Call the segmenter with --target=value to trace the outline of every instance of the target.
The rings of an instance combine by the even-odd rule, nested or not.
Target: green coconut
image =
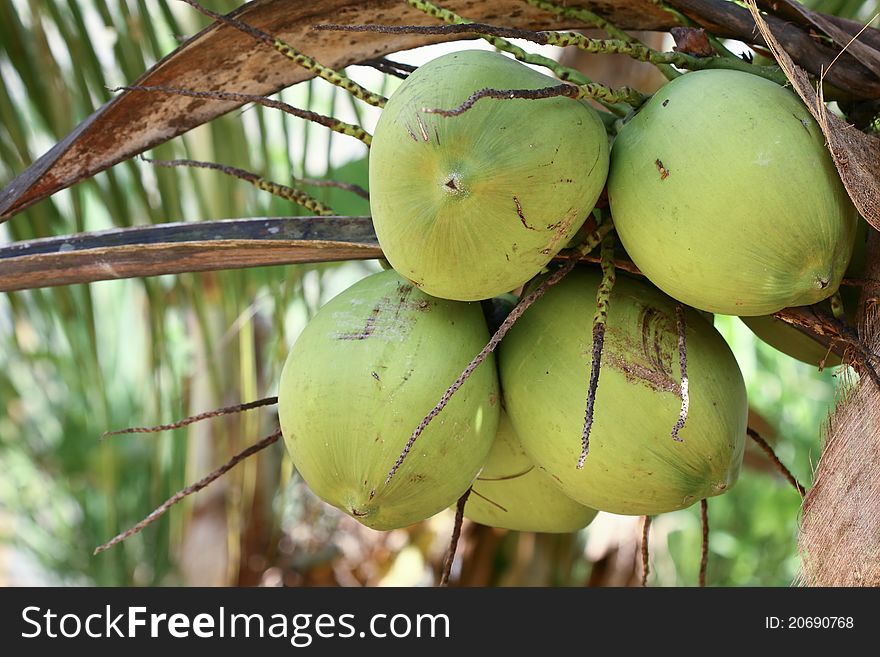
[[[304,329],[291,350],[283,368],[279,388],[279,414],[283,437],[295,466],[315,495],[372,528],[384,530],[407,526],[431,516],[454,503],[467,490],[485,462],[497,430],[500,408],[496,368],[491,358],[479,366],[423,434],[389,483],[384,481],[414,430],[489,337],[479,304],[440,300],[423,293],[391,269],[365,278],[326,303]]]
[[[465,507],[465,517],[484,525],[522,531],[563,533],[576,531],[584,527],[592,521],[598,512],[570,499],[557,487],[552,479],[535,466],[526,453],[506,414],[502,411],[499,428],[486,464],[472,487],[472,492]]]
[[[824,360],[825,366],[831,367],[839,365],[841,361],[840,357],[799,329],[773,316],[741,317],[741,319],[746,325],[759,339],[783,353],[802,362],[815,366]]]
[[[743,316],[766,315],[789,306],[809,305],[825,299],[837,289],[850,258],[857,216],[828,153],[822,132],[802,102],[789,90],[757,76],[729,70],[706,70],[686,74],[663,86],[620,132],[613,146],[608,186],[610,203],[618,235],[635,263],[654,284],[678,300],[706,311]]]
[[[608,138],[596,111],[579,101],[560,97],[537,100],[513,99],[482,99],[462,115],[447,117],[422,111],[426,108],[454,109],[480,89],[536,89],[560,84],[555,80],[503,55],[485,51],[464,51],[444,55],[420,67],[404,81],[383,109],[372,142],[369,165],[372,218],[381,247],[392,266],[426,292],[439,297],[462,300],[485,299],[514,289],[536,275],[568,242],[587,217],[604,186],[608,169]]]
[[[771,315],[753,317],[741,317],[742,321],[764,342],[793,358],[816,367],[823,359],[826,366],[838,366],[842,361],[840,357],[812,337],[808,329],[802,330]],[[861,218],[858,223],[852,257],[845,273],[845,277],[858,279],[863,277],[865,264],[865,251],[867,235],[867,223]],[[849,324],[854,326],[859,302],[860,290],[859,286],[843,285],[839,289],[846,317]],[[830,301],[821,301],[820,308],[827,314],[832,315]]]
[[[611,296],[588,455],[582,470],[578,468],[591,362],[592,334],[590,320],[594,315],[596,292],[602,276],[594,269],[577,270],[553,287],[520,318],[499,347],[499,365],[506,410],[530,458],[556,481],[566,495],[588,507],[620,514],[656,514],[686,507],[700,499],[723,493],[736,482],[742,460],[748,408],[743,378],[732,353],[719,333],[695,309],[685,309],[689,411],[678,443],[670,434],[680,415],[681,389],[675,301],[644,282],[619,276]]]

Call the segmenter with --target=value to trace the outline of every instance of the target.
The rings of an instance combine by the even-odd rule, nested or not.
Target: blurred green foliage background
[[[379,265],[370,262],[269,268],[96,283],[0,295],[0,584],[143,585],[216,584],[431,584],[452,523],[447,513],[414,529],[382,534],[358,527],[312,497],[293,471],[281,446],[277,444],[121,546],[95,557],[94,547],[142,518],[170,495],[278,426],[274,411],[263,409],[172,432],[98,440],[104,430],[169,421],[208,409],[272,395],[289,345],[320,304]],[[174,0],[6,0],[0,4],[0,184],[4,185],[113,95],[108,89],[131,81],[208,21]],[[0,227],[2,243],[119,226],[238,217],[304,214],[295,207],[212,171],[155,168],[141,161],[129,161],[42,202]],[[332,178],[366,186],[366,149],[360,143],[279,113],[247,106],[149,152],[155,158],[187,157],[236,165],[286,184],[294,177]],[[747,467],[732,492],[710,501],[709,585],[789,586],[798,570],[796,540],[800,498],[778,475],[761,467]],[[821,448],[820,427],[835,399],[837,373],[798,363],[761,343],[735,318],[718,317],[715,323],[733,348],[744,374],[752,406],[776,431],[776,453],[807,487]],[[487,571],[471,581],[492,584],[579,585],[597,579],[597,563],[612,545],[632,547],[638,527],[628,519],[609,518],[572,537],[544,537],[470,528],[463,554],[480,554]],[[651,534],[651,585],[694,585],[700,554],[699,508],[656,517]],[[376,113],[318,80],[279,93],[286,102],[371,126]],[[343,214],[369,214],[368,203],[343,191],[317,187],[313,193]],[[822,10],[869,19],[876,2],[820,2]],[[377,89],[392,83],[356,67],[351,70]],[[213,0],[210,8],[224,12],[238,5],[232,0]]]

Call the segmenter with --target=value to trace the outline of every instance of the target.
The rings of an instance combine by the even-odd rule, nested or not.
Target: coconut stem
[[[706,587],[706,580],[708,561],[709,533],[708,508],[707,499],[703,498],[700,502],[701,522],[702,529],[701,552],[701,557],[699,575],[699,587]]]
[[[122,541],[138,533],[159,518],[173,506],[188,496],[201,490],[234,467],[239,463],[254,454],[264,449],[279,440],[282,435],[281,430],[278,429],[270,435],[235,455],[227,462],[197,482],[177,492],[137,524],[96,548],[92,554],[96,555],[112,547]]]
[[[130,85],[111,88],[110,91],[135,91],[164,93],[196,98],[259,104],[266,107],[279,110],[293,116],[319,124],[335,132],[353,137],[370,147],[372,136],[358,125],[346,123],[337,119],[306,110],[301,109],[280,101],[257,95],[217,91],[201,91],[163,86],[148,86]]]
[[[626,103],[634,107],[639,107],[649,98],[637,90],[629,87],[623,87],[615,89],[594,82],[578,86],[567,84],[554,85],[537,89],[503,89],[485,88],[477,91],[467,98],[463,103],[452,109],[433,108],[422,108],[423,112],[447,117],[458,116],[469,110],[482,98],[490,98],[504,100],[517,99],[538,100],[555,97],[569,97],[575,99],[584,99],[589,98],[610,103]]]
[[[335,188],[352,193],[368,201],[370,200],[369,192],[360,185],[333,180],[306,178],[300,178],[296,181],[302,185],[315,187],[330,188]]]
[[[512,54],[518,60],[531,64],[541,66],[550,70],[560,79],[573,81],[577,84],[583,84],[591,81],[584,74],[572,68],[566,67],[549,58],[528,52],[502,38],[488,34],[477,33],[479,36],[499,50]],[[474,22],[426,0],[406,0],[408,5],[428,15],[453,25],[468,25]]]
[[[295,63],[334,85],[343,89],[359,99],[373,106],[384,107],[387,98],[368,90],[341,73],[327,67],[283,41],[237,19],[217,13],[202,6],[195,0],[181,0],[201,13],[215,20],[232,27],[273,48],[278,52]]]
[[[603,31],[613,39],[645,47],[643,43],[611,22],[585,8],[561,6],[544,0],[524,0],[527,4],[564,18],[570,18],[588,23]],[[672,66],[667,63],[652,62],[669,81],[677,77],[681,74]]]
[[[435,417],[443,410],[457,390],[462,386],[472,373],[494,350],[521,315],[551,287],[563,279],[575,266],[581,257],[594,249],[609,233],[614,228],[610,220],[604,222],[594,231],[587,235],[582,244],[574,249],[568,261],[546,279],[532,292],[519,301],[485,346],[465,368],[453,384],[445,391],[440,400],[431,411],[427,414],[408,440],[401,453],[386,477],[385,484],[389,482],[403,463],[415,442]]]
[[[564,66],[550,58],[528,52],[504,39],[493,35],[478,33],[478,35],[499,50],[511,54],[518,60],[526,63],[543,67],[551,71],[555,76],[564,81],[571,81],[578,85],[587,85],[593,82],[577,69]],[[447,9],[442,8],[426,0],[406,0],[410,6],[445,22],[456,25],[472,24],[471,21]],[[617,100],[608,101],[597,96],[596,100],[616,115],[622,117],[627,114],[627,109],[619,106]]]
[[[738,57],[722,57],[716,56],[700,57],[681,52],[659,52],[639,42],[616,39],[593,39],[576,32],[556,32],[544,31],[535,33],[537,43],[562,47],[573,46],[588,53],[599,54],[622,54],[639,61],[653,64],[670,79],[681,75],[674,67],[695,71],[699,70],[722,69],[742,71],[768,79],[779,84],[784,84],[785,78],[778,68],[752,65]],[[673,75],[668,75],[665,71],[673,71]]]
[[[754,65],[734,55],[726,56],[698,56],[679,51],[664,52],[653,49],[628,35],[609,39],[595,39],[574,31],[532,31],[467,21],[441,26],[364,24],[359,25],[325,24],[314,25],[314,29],[326,31],[367,32],[393,34],[421,34],[425,35],[476,34],[491,42],[491,36],[501,41],[500,37],[524,39],[540,45],[550,45],[564,48],[572,46],[592,54],[623,54],[637,61],[653,64],[670,80],[682,75],[675,67],[693,71],[721,69],[741,71],[762,77],[779,84],[785,84],[786,78],[777,67]],[[583,86],[591,83],[588,79],[579,81],[569,74],[556,74],[561,79],[571,81]]]
[[[491,98],[504,100],[511,99],[518,99],[537,100],[564,96],[576,98],[579,92],[578,87],[568,84],[562,84],[538,89],[509,89],[505,90],[488,88],[481,89],[471,95],[462,103],[455,108],[446,110],[441,108],[421,108],[424,113],[436,114],[446,117],[451,117],[460,115],[472,108],[481,98]]]
[[[647,587],[648,583],[648,577],[650,572],[649,559],[649,531],[651,523],[651,516],[646,515],[643,517],[642,530],[641,552],[642,566],[642,572],[641,587]]]
[[[172,423],[147,427],[135,427],[103,432],[102,438],[118,435],[138,433],[153,433],[178,429],[202,420],[224,415],[242,412],[277,403],[278,397],[268,397],[263,399],[208,411],[176,421]]]
[[[588,23],[605,32],[613,38],[633,42],[637,41],[632,36],[609,21],[594,13],[585,8],[560,6],[544,0],[524,0],[527,4],[562,17],[575,19]]]
[[[806,489],[797,480],[788,468],[781,462],[768,442],[756,431],[748,426],[747,433],[764,452],[790,484],[795,488],[803,498],[806,493]]]
[[[170,160],[170,161],[152,159],[143,157],[144,161],[163,167],[191,167],[215,170],[225,174],[245,181],[262,190],[301,206],[321,216],[330,216],[336,214],[333,209],[306,193],[281,184],[270,181],[244,169],[208,162],[185,159]]]
[[[678,337],[679,362],[681,377],[680,389],[681,405],[678,419],[671,432],[672,439],[678,442],[684,442],[679,433],[684,426],[688,417],[689,405],[686,340],[686,322],[685,318],[684,307],[680,303],[676,305],[676,322]]]
[[[463,523],[463,514],[466,503],[471,492],[471,487],[458,499],[453,530],[447,553],[445,557],[439,585],[440,587],[444,587],[448,586],[455,555],[460,537]]]
[[[589,439],[594,416],[594,409],[601,363],[601,359],[610,298],[616,279],[615,267],[613,259],[615,239],[613,234],[609,233],[602,241],[601,258],[602,279],[597,291],[596,302],[596,311],[593,319],[592,336],[591,370],[589,381],[584,425],[582,433],[582,449],[577,466],[578,470],[583,468],[589,451]]]
[[[421,34],[426,35],[475,34],[491,42],[493,37],[524,39],[540,45],[551,45],[561,47],[573,46],[594,54],[625,54],[637,60],[654,64],[663,71],[668,80],[681,75],[669,62],[684,68],[711,68],[705,62],[683,53],[665,53],[654,50],[632,38],[594,39],[575,32],[537,31],[500,27],[488,24],[467,21],[443,26],[397,25],[369,24],[350,25],[329,23],[315,25],[313,29],[325,31],[368,32],[391,34]],[[561,79],[576,81],[571,74],[565,73],[556,76]],[[588,83],[589,79],[584,79],[580,84]],[[534,56],[526,52],[529,59]],[[738,58],[741,64],[748,65]]]

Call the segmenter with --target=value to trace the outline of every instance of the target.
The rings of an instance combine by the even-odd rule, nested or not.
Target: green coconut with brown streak
[[[596,517],[597,511],[579,504],[566,496],[548,475],[541,471],[527,455],[506,413],[502,411],[499,428],[486,464],[474,483],[464,511],[465,517],[484,525],[520,531],[559,533],[574,532],[588,525]]]
[[[850,259],[857,214],[840,180],[817,124],[797,95],[765,79],[738,71],[709,70],[688,73],[664,85],[619,133],[613,145],[608,185],[609,199],[618,235],[635,264],[655,285],[678,300],[706,311],[742,316],[767,315],[785,307],[815,304],[836,291]]]
[[[591,325],[601,274],[592,268],[575,271],[553,287],[520,318],[499,347],[499,365],[506,409],[529,457],[551,477],[566,495],[585,506],[620,514],[655,514],[684,508],[703,498],[723,493],[736,482],[742,461],[748,408],[743,377],[729,348],[717,331],[695,309],[685,308],[686,367],[689,380],[689,412],[678,442],[671,435],[681,410],[681,381],[675,301],[647,283],[620,275],[611,295],[589,449],[583,469],[578,468],[591,363],[592,337]]]
[[[609,159],[607,136],[597,112],[578,100],[560,97],[537,100],[515,99],[482,99],[461,115],[449,117],[423,111],[427,109],[454,109],[481,89],[539,89],[561,83],[497,52],[463,51],[441,56],[420,67],[405,80],[383,109],[372,142],[369,167],[372,218],[381,247],[393,267],[423,290],[435,296],[461,300],[485,299],[514,289],[534,276],[566,245],[586,219],[605,184]]]
[[[309,487],[322,499],[372,528],[384,530],[407,526],[431,516],[454,503],[467,490],[485,462],[497,431],[500,403],[496,369],[492,357],[478,367],[436,419],[428,426],[390,482],[385,479],[415,428],[488,339],[488,331],[479,304],[438,299],[423,293],[391,269],[363,279],[325,304],[304,329],[291,350],[283,368],[279,388],[279,414],[283,436],[293,462]]]

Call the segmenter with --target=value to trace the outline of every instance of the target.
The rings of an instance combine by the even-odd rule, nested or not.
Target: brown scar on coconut
[[[533,231],[538,230],[530,225],[528,223],[525,217],[523,209],[520,201],[518,197],[515,195],[512,197],[514,202],[517,214],[523,226],[527,229]]]
[[[665,168],[661,160],[659,158],[655,160],[655,165],[660,173],[660,177],[661,181],[666,179],[669,175],[669,169]]]

